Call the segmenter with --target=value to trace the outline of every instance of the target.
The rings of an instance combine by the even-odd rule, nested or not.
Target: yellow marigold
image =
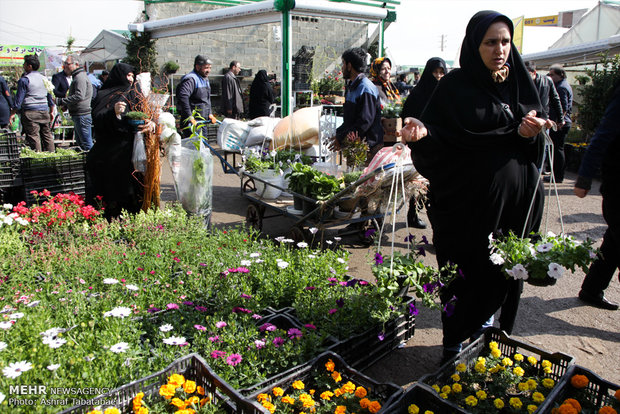
[[[430,410],[427,410],[423,413],[426,414],[434,414],[434,412]]]
[[[365,409],[369,407],[370,403],[370,400],[367,398],[362,398],[359,402],[361,408]]]
[[[462,392],[462,385],[458,383],[454,383],[452,386],[452,390],[454,393],[458,393]]]
[[[487,364],[486,363],[486,358],[481,356],[478,357],[476,362],[481,363]]]
[[[261,393],[256,397],[258,402],[269,401],[270,398],[268,394],[264,393]]]
[[[469,406],[474,407],[478,404],[478,399],[472,395],[469,395],[469,396],[465,398],[465,404]]]
[[[412,405],[409,405],[408,410],[407,409],[408,414],[419,414],[420,410],[418,406],[414,404],[410,404]]]
[[[169,399],[173,397],[176,391],[176,387],[174,385],[170,384],[165,384],[160,387],[159,394],[166,399]]]
[[[343,384],[341,388],[342,388],[344,392],[349,393],[354,393],[355,391],[356,386],[350,381],[346,382],[348,383]]]
[[[301,390],[305,388],[305,384],[301,381],[299,380],[297,380],[293,382],[292,386],[294,389]]]
[[[529,390],[534,390],[538,387],[538,383],[533,379],[528,379],[527,382]]]
[[[205,391],[203,387],[201,386],[197,386],[196,388],[196,392],[200,395],[205,395]]]
[[[183,389],[187,394],[191,394],[195,392],[196,390],[196,385],[195,381],[188,380],[187,379],[183,385]]]
[[[504,369],[504,367],[500,365],[496,365],[488,370],[492,374],[494,374]]]
[[[336,388],[338,389],[334,389],[334,395],[337,397],[339,397],[343,395],[343,392],[341,388]]]
[[[316,403],[315,402],[309,394],[303,393],[305,394],[303,394],[299,396],[299,400],[301,401],[304,408],[307,408],[314,407]]]
[[[274,413],[276,408],[275,405],[268,401],[263,401],[262,405],[269,411],[273,414]]]
[[[611,407],[609,406],[604,406],[599,409],[598,414],[617,414],[617,411]]]
[[[503,409],[505,405],[503,400],[502,400],[499,398],[498,398],[494,400],[494,406],[499,410]]]
[[[579,413],[582,409],[581,404],[577,400],[572,398],[569,398],[565,400],[562,405],[569,405],[573,406]]]
[[[516,397],[513,397],[509,399],[509,402],[510,406],[516,409],[521,409],[523,404],[521,400],[520,399]]]
[[[120,410],[118,408],[114,407],[109,407],[104,410],[104,414],[120,414]]]
[[[452,375],[451,378],[454,382],[459,382],[460,380],[460,375],[456,373]]]
[[[490,341],[492,342],[489,342],[489,347],[491,350],[498,349],[499,345],[498,342],[494,341]]]
[[[559,413],[557,414],[578,414],[579,412],[572,405],[568,404],[564,404],[560,406],[557,412]]]
[[[467,368],[467,366],[463,363],[459,363],[456,367],[456,371],[461,373],[466,372]]]
[[[552,371],[551,367],[545,367],[544,369],[543,367],[543,372],[546,374],[551,374],[552,372]]]
[[[368,407],[369,412],[375,414],[373,413],[377,413],[381,408],[381,404],[377,401],[371,401]]]
[[[176,374],[172,374],[169,379],[168,382],[170,384],[175,385],[176,388],[180,387],[184,384],[185,380],[186,379],[182,376],[184,375]]]
[[[346,413],[346,406],[337,406],[334,412],[336,414],[342,414]]]
[[[197,396],[192,396],[186,400],[186,403],[188,403],[188,405],[197,404],[199,404],[200,400],[201,399]]]
[[[311,389],[307,392],[311,395],[314,396],[314,395],[316,391],[315,389]]]
[[[521,377],[523,376],[525,372],[524,372],[523,368],[519,367],[515,367],[513,370],[513,372],[516,376]]]
[[[134,414],[149,414],[149,412],[148,408],[142,406],[134,410]]]
[[[496,348],[497,349],[492,349],[491,351],[491,355],[496,358],[500,357],[501,356],[501,352],[500,350]]]
[[[529,404],[528,406],[527,404],[527,410],[529,414],[533,414],[538,408],[538,406],[533,404]]]
[[[142,405],[142,400],[144,396],[144,392],[140,392],[133,398],[132,403],[132,407],[134,411],[137,411]]]
[[[432,387],[438,394],[440,391],[440,389],[438,385],[437,384],[433,384]]]
[[[544,378],[542,381],[543,388],[544,387],[548,389],[552,389],[555,385],[555,381],[553,379],[549,378]]]
[[[295,398],[294,398],[289,395],[285,395],[287,396],[282,397],[281,401],[284,403],[291,404],[292,406],[295,402]]]
[[[278,387],[274,387],[272,390],[273,395],[277,397],[284,395],[284,390],[282,388]]]
[[[448,385],[446,385],[441,388],[441,392],[446,394],[450,394],[452,392],[452,388]]]
[[[367,391],[364,387],[360,386],[356,388],[355,392],[355,396],[359,398],[363,398],[367,396]]]
[[[333,359],[329,359],[327,363],[325,365],[327,371],[332,372],[333,372],[335,368],[335,363],[331,360]]]
[[[335,371],[333,371],[331,375],[332,379],[336,382],[340,382],[342,379],[342,378],[339,372]]]
[[[518,353],[516,353],[513,357],[514,360],[518,362],[522,362],[524,360],[524,356],[522,354]]]
[[[536,365],[538,361],[534,356],[529,356],[527,359],[528,362],[532,365]]]
[[[183,409],[186,408],[187,404],[186,402],[180,399],[175,397],[175,399],[174,397],[170,403],[170,404],[175,406],[179,408],[179,409]]]
[[[478,390],[476,393],[476,397],[480,400],[486,400],[488,396],[486,392],[483,390]]]
[[[547,360],[543,360],[541,363],[541,366],[544,368],[551,368],[552,364],[551,362]]]
[[[446,399],[447,401],[448,397],[448,394],[442,392],[442,393],[439,394],[439,395],[442,399]]]
[[[521,382],[517,384],[517,387],[519,391],[525,391],[529,390],[529,386],[528,386],[527,382]]]
[[[474,368],[476,372],[482,373],[486,372],[486,367],[484,362],[480,362],[480,361],[475,364]]]
[[[184,408],[186,409],[181,409],[177,411],[176,410],[176,414],[195,414],[195,410],[194,410],[190,408]]]
[[[508,357],[506,357],[502,359],[501,363],[505,366],[511,366],[513,365],[513,361]]]
[[[545,396],[542,393],[538,392],[534,392],[532,395],[532,399],[535,403],[539,404],[543,402],[545,400]]]
[[[589,383],[589,380],[585,375],[577,374],[571,378],[571,385],[576,388],[579,389],[585,388]]]
[[[324,391],[324,392],[320,394],[320,398],[324,400],[330,400],[333,395],[334,397],[334,393],[330,391]]]
[[[202,407],[206,404],[210,403],[211,401],[211,397],[205,397],[200,400],[200,406]]]

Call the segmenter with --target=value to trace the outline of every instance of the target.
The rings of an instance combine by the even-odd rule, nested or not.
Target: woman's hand
[[[120,117],[125,111],[127,107],[127,104],[124,102],[119,101],[114,104],[114,107],[115,115],[120,118]]]
[[[415,142],[427,136],[428,132],[426,128],[423,123],[419,119],[408,117],[404,119],[405,126],[401,129],[400,133],[403,142]]]
[[[156,128],[156,124],[152,121],[150,120],[146,120],[144,124],[139,127],[139,131],[143,133],[148,132],[155,132]]]
[[[522,119],[517,131],[520,136],[526,138],[530,138],[534,137],[540,133],[543,128],[549,129],[554,127],[556,125],[553,121],[540,118],[536,117],[536,111],[532,110],[524,117]]]

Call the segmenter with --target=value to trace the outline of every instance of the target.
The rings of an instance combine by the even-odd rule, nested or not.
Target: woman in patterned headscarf
[[[370,69],[370,75],[372,82],[376,85],[379,92],[379,96],[382,106],[391,103],[401,103],[401,98],[397,88],[390,80],[391,66],[391,62],[389,58],[381,57],[376,59],[375,59]]]

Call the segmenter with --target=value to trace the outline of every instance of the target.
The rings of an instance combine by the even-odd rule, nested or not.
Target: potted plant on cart
[[[316,200],[320,203],[324,203],[335,195],[341,190],[342,180],[330,175],[317,171],[310,184],[310,197]],[[333,211],[333,206],[326,205],[324,204],[322,211],[322,218],[328,218]],[[307,202],[304,205],[304,214],[310,213],[317,206]]]
[[[399,117],[402,110],[402,103],[398,101],[389,103],[386,105],[382,106],[381,115],[382,117],[381,122],[384,129],[384,143],[394,143],[399,141],[400,131],[402,128],[402,119]]]
[[[310,197],[310,191],[313,179],[318,172],[309,165],[299,162],[291,164],[291,171],[285,175],[285,179],[288,179],[288,187],[293,193],[294,208],[299,211],[303,210],[303,204],[304,200],[298,195]]]
[[[279,187],[283,187],[283,178],[282,171],[279,166],[275,162],[273,157],[268,153],[266,157],[255,151],[249,150],[243,153],[245,171],[257,178],[254,182],[257,196],[267,199],[274,199],[280,196],[282,191]]]

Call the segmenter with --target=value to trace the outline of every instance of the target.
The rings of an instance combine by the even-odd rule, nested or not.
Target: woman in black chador
[[[249,106],[249,117],[252,119],[263,116],[269,116],[270,112],[269,108],[271,104],[273,104],[275,100],[274,92],[267,74],[266,70],[259,70],[256,75],[250,87]]]
[[[125,114],[135,108],[139,101],[139,94],[134,88],[134,68],[128,64],[118,63],[111,70],[108,78],[102,86],[93,104],[92,114],[94,130],[97,138],[96,142],[87,155],[87,168],[89,175],[90,183],[87,189],[87,202],[94,203],[96,196],[101,196],[105,210],[105,217],[109,219],[119,216],[123,209],[131,213],[139,212],[142,203],[143,187],[134,174],[134,169],[132,163],[132,153],[135,132],[127,121]],[[152,122],[148,121],[141,129],[153,128]]]
[[[480,11],[470,19],[461,50],[460,68],[449,72],[439,83],[420,119],[408,118],[402,132],[404,140],[412,142],[414,165],[429,180],[432,211],[433,240],[439,265],[453,263],[458,266],[460,275],[441,295],[445,310],[442,314],[444,358],[450,357],[460,350],[462,340],[480,334],[483,327],[492,322],[492,316],[501,306],[500,328],[510,332],[514,324],[523,281],[508,280],[499,267],[490,261],[488,236],[499,231],[506,233],[511,230],[520,235],[525,223],[530,201],[535,198],[533,210],[525,228],[526,234],[539,228],[543,205],[543,190],[538,178],[537,165],[543,147],[540,133],[543,127],[550,127],[552,122],[536,117],[543,113],[537,92],[517,50],[512,43],[513,27],[510,18],[493,11]]]

